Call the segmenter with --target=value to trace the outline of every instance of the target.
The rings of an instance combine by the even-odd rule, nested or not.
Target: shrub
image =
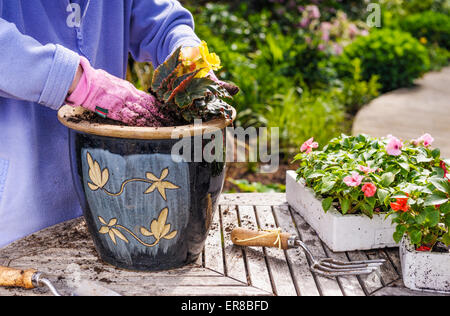
[[[413,38],[411,34],[396,30],[385,29],[373,31],[370,35],[358,37],[354,42],[345,48],[343,57],[350,61],[356,58],[361,59],[362,72],[363,80],[370,81],[373,75],[377,75],[382,86],[382,92],[387,92],[398,88],[412,86],[414,81],[426,72],[429,68],[429,57],[426,49],[417,39]]]
[[[432,43],[437,43],[441,47],[448,49],[450,49],[450,18],[448,15],[432,11],[428,11],[423,13],[414,14],[401,19],[399,24],[402,30],[409,32],[415,37]]]
[[[444,67],[448,66],[450,61],[450,51],[444,48],[442,48],[436,45],[430,45],[429,44],[428,49],[430,60],[430,70],[440,70]]]
[[[336,87],[332,90],[341,104],[343,104],[347,112],[354,115],[365,105],[375,98],[379,96],[379,91],[381,86],[378,82],[378,76],[374,75],[369,81],[362,80],[361,59],[355,59],[345,66],[352,66],[348,70],[349,76],[336,81]]]
[[[323,93],[313,93],[309,91],[298,91],[294,88],[283,94],[275,95],[270,105],[267,110],[266,118],[268,127],[279,127],[280,147],[282,152],[286,154],[291,154],[290,150],[298,150],[302,143],[301,141],[312,134],[316,135],[316,139],[323,144],[340,134],[344,128],[345,116],[343,108],[330,94]]]

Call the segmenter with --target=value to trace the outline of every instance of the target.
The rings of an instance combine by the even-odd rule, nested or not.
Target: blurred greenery
[[[241,193],[281,193],[285,192],[286,188],[285,185],[277,184],[273,184],[265,185],[258,182],[254,182],[250,183],[248,180],[242,179],[240,180],[228,179],[228,181],[237,187]],[[236,190],[232,189],[226,192],[227,193],[236,193]]]
[[[414,80],[423,75],[430,67],[429,55],[426,48],[417,39],[413,38],[411,34],[399,30],[385,29],[372,31],[368,36],[358,38],[351,44],[346,47],[342,56],[350,61],[356,58],[360,59],[363,72],[363,79],[368,80],[374,75],[378,76],[382,87],[381,91],[386,92],[400,88],[412,86]]]
[[[296,152],[304,141],[312,137],[322,145],[342,133],[350,133],[353,118],[359,109],[381,93],[410,85],[426,71],[441,69],[449,64],[448,15],[450,11],[449,0],[384,0],[376,1],[382,8],[382,28],[371,28],[365,23],[369,13],[368,4],[375,1],[361,0],[318,0],[314,1],[296,0],[257,0],[241,1],[183,0],[183,4],[193,13],[196,23],[196,32],[222,60],[223,68],[216,74],[223,80],[234,81],[242,90],[231,103],[239,111],[236,125],[245,127],[252,126],[280,127],[280,149],[284,159],[289,160],[291,153]],[[136,64],[130,61],[129,79],[144,89],[152,70],[148,65]]]

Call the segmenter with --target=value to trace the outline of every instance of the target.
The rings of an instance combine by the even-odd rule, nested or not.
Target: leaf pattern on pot
[[[115,245],[117,245],[117,241],[116,237],[122,240],[127,243],[129,243],[128,239],[118,230],[120,229],[128,233],[134,238],[141,244],[147,247],[153,247],[159,244],[162,239],[170,240],[174,238],[177,234],[176,230],[170,232],[171,228],[171,224],[166,224],[167,219],[169,210],[166,208],[161,211],[157,220],[153,220],[150,226],[151,231],[147,230],[144,226],[140,228],[140,232],[143,236],[148,237],[153,237],[156,241],[152,244],[146,243],[137,236],[132,231],[127,228],[123,226],[118,224],[118,221],[115,217],[108,222],[100,216],[98,218],[102,225],[99,231],[100,234],[105,235],[107,234]]]
[[[106,189],[104,187],[109,180],[109,172],[108,167],[102,170],[98,162],[94,160],[89,152],[87,152],[87,161],[89,168],[88,174],[91,182],[87,183],[89,187],[92,191],[96,191],[100,189],[110,196],[120,196],[124,191],[127,184],[134,182],[145,182],[151,184],[149,188],[143,194],[149,194],[157,190],[166,202],[167,200],[166,190],[173,190],[181,188],[169,181],[163,181],[168,177],[169,173],[169,167],[162,170],[160,177],[155,176],[153,173],[149,172],[146,173],[146,178],[144,179],[137,178],[129,179],[123,182],[120,189],[117,193],[110,192]]]
[[[148,194],[153,192],[157,189],[165,201],[167,201],[166,190],[170,190],[179,189],[180,187],[168,181],[163,181],[168,177],[169,173],[169,169],[167,168],[162,171],[160,176],[159,178],[157,177],[153,174],[149,172],[146,173],[146,177],[151,181],[153,181],[152,185],[144,192],[144,194]]]
[[[142,235],[148,237],[152,236],[158,241],[162,239],[168,240],[173,239],[177,234],[177,230],[170,232],[171,224],[166,224],[168,213],[168,208],[164,208],[161,212],[157,220],[153,220],[151,223],[150,228],[151,231],[148,231],[145,227],[141,227],[140,231]]]
[[[87,160],[89,167],[89,177],[91,181],[92,182],[88,182],[88,185],[91,190],[96,191],[96,190],[101,189],[105,186],[109,179],[109,172],[107,168],[106,168],[102,171],[98,162],[93,160],[93,159],[89,152],[87,152]]]
[[[127,238],[116,228],[115,227],[117,224],[117,219],[115,218],[111,219],[108,223],[101,217],[98,217],[99,221],[103,224],[99,231],[100,234],[108,234],[111,239],[115,245],[117,244],[116,237],[116,236],[127,243],[129,242]]]

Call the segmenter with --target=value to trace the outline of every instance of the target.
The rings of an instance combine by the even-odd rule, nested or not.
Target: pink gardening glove
[[[67,99],[68,104],[75,107],[81,106],[102,116],[134,126],[162,126],[167,119],[161,112],[155,98],[151,95],[137,89],[129,82],[113,76],[102,70],[97,70],[92,67],[86,58],[82,57],[80,64],[84,72],[77,86]]]

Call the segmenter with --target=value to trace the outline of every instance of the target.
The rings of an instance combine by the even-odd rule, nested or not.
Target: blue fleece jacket
[[[87,57],[95,68],[101,68],[116,76],[123,78],[126,74],[127,60],[129,52],[138,61],[152,62],[156,66],[163,62],[171,52],[179,46],[195,46],[200,42],[194,32],[192,15],[174,0],[0,0],[0,247],[38,230],[81,215],[80,207],[73,187],[69,159],[67,129],[58,122],[56,112],[63,104],[79,63],[80,55]]]

